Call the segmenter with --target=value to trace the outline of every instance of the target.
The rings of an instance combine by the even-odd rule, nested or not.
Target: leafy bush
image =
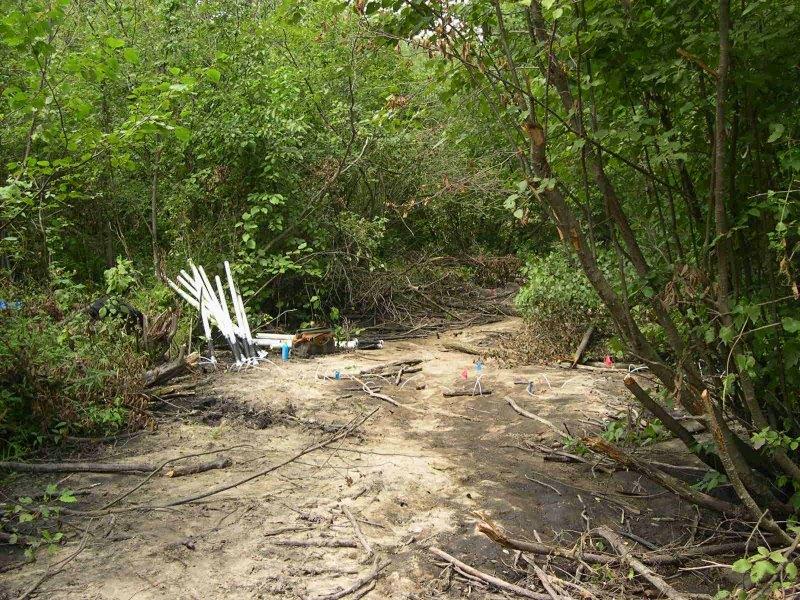
[[[567,357],[571,355],[589,325],[594,323],[598,328],[593,338],[593,346],[609,331],[609,320],[600,300],[572,254],[561,244],[547,253],[527,256],[522,272],[526,280],[515,298],[517,307],[530,326],[533,336],[531,342],[539,346],[536,355],[542,358]],[[611,273],[610,258],[601,265],[607,273]]]
[[[46,440],[70,434],[93,434],[104,435],[115,432],[130,424],[145,421],[140,395],[141,375],[146,360],[136,351],[136,337],[125,332],[120,321],[113,318],[92,324],[81,306],[66,306],[55,299],[71,297],[70,293],[63,290],[60,294],[44,293],[21,298],[19,308],[0,311],[0,455],[8,456],[19,455]]]

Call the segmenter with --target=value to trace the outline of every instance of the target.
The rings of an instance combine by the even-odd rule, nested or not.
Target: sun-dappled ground
[[[193,394],[169,402],[156,432],[96,449],[87,459],[159,463],[171,457],[215,450],[234,461],[228,469],[175,478],[156,476],[105,514],[64,517],[64,530],[71,540],[50,557],[43,551],[36,563],[4,574],[2,590],[13,598],[82,546],[82,552],[40,586],[39,597],[116,599],[177,598],[315,598],[350,586],[373,568],[373,556],[388,563],[365,597],[395,599],[458,597],[471,590],[472,597],[494,597],[490,589],[443,571],[428,548],[434,545],[482,570],[514,583],[525,576],[514,555],[474,530],[479,514],[506,528],[516,538],[551,541],[569,547],[588,529],[605,524],[660,546],[684,541],[697,513],[635,473],[594,468],[592,463],[546,461],[540,449],[558,447],[563,435],[512,410],[507,397],[576,438],[598,429],[603,420],[628,413],[620,372],[535,366],[503,367],[497,359],[478,357],[445,348],[453,342],[488,349],[522,327],[518,318],[416,340],[388,342],[384,349],[270,363],[241,372],[216,372],[196,385]],[[6,495],[30,493],[52,481],[82,492],[72,510],[95,510],[137,484],[141,476],[76,474],[65,477],[18,477]],[[355,432],[263,476],[216,495],[178,506],[145,509],[231,482],[276,464],[375,410]],[[380,392],[401,405],[368,395],[351,375],[390,362],[418,359],[420,371],[382,379]],[[481,388],[490,395],[446,397],[442,393],[475,389],[478,374]],[[650,449],[651,458],[670,455],[669,444]],[[359,541],[351,515],[372,552]]]

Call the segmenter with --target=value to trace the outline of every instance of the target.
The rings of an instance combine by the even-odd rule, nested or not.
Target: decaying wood
[[[153,471],[153,466],[149,464],[98,463],[84,462],[40,463],[33,463],[2,461],[0,465],[0,471],[5,470],[28,473],[102,473],[106,474],[111,473],[121,474],[126,473],[139,473]]]
[[[423,362],[423,359],[407,359],[392,362],[365,369],[360,371],[359,375],[375,374],[393,370],[392,368],[407,367],[413,367]]]
[[[199,353],[195,352],[184,357],[182,349],[180,356],[176,360],[166,363],[144,373],[144,387],[152,387],[156,385],[161,384],[187,372],[199,362]]]
[[[606,526],[601,526],[596,530],[597,534],[604,538],[614,549],[620,556],[622,561],[645,579],[662,594],[671,600],[687,600],[687,596],[680,593],[671,586],[661,577],[654,572],[632,554],[621,538],[614,532]]]
[[[763,525],[765,529],[778,536],[786,544],[791,544],[793,540],[773,519],[769,512],[762,510],[750,493],[745,485],[732,455],[735,450],[735,446],[729,443],[729,435],[735,435],[728,431],[727,433],[707,390],[704,390],[701,395],[701,400],[706,411],[711,429],[719,454],[720,459],[724,466],[724,470],[737,495],[755,522]]]
[[[483,389],[471,388],[469,389],[463,389],[447,391],[443,392],[443,397],[475,396],[484,396],[493,394],[491,389]]]
[[[165,473],[167,477],[179,477],[188,475],[201,473],[212,470],[219,469],[223,469],[233,464],[231,459],[228,457],[221,457],[214,460],[192,465],[178,466],[174,467]]]
[[[518,550],[537,555],[557,557],[579,562],[583,561],[592,563],[611,564],[618,562],[617,558],[611,555],[592,552],[585,552],[575,549],[567,549],[542,543],[532,542],[510,538],[498,527],[484,516],[476,525],[477,530],[485,535],[495,542],[506,548]]]
[[[724,468],[718,456],[706,450],[703,445],[699,444],[695,437],[663,407],[648,394],[636,381],[632,376],[628,375],[624,380],[626,386],[637,400],[641,404],[663,423],[665,428],[684,443],[684,445],[710,467],[720,472]]]
[[[666,489],[671,491],[691,503],[719,512],[733,516],[742,516],[742,511],[740,507],[723,500],[716,498],[693,489],[689,485],[640,459],[624,451],[602,438],[594,437],[584,439],[584,443],[591,449],[607,456],[619,464],[643,474]]]
[[[596,328],[594,324],[591,324],[585,333],[575,352],[572,363],[570,367],[574,369],[581,361],[584,353],[590,342]]]
[[[496,577],[480,571],[453,557],[447,553],[435,547],[431,547],[429,550],[438,557],[453,565],[467,574],[504,591],[535,600],[552,600],[551,596],[547,594],[538,593],[505,581]]]
[[[441,344],[443,348],[471,355],[487,357],[500,357],[503,353],[491,348],[483,348],[458,342],[446,341]]]
[[[280,546],[303,547],[317,547],[340,548],[358,548],[359,546],[357,542],[353,540],[345,540],[329,538],[318,538],[314,539],[299,539],[277,540],[271,543]]]

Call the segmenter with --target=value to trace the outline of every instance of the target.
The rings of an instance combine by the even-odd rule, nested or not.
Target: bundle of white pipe
[[[189,268],[191,275],[185,270],[181,270],[175,282],[167,279],[169,286],[190,305],[199,310],[205,336],[210,340],[212,324],[220,330],[230,347],[237,365],[256,363],[266,355],[256,348],[247,318],[242,298],[236,287],[228,261],[224,263],[232,311],[229,309],[223,284],[219,276],[215,276],[215,287],[211,282],[202,266],[198,268],[189,260]]]

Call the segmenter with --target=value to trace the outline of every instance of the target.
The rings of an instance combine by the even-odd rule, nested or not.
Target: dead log
[[[6,470],[24,473],[101,473],[105,474],[114,473],[136,473],[149,472],[153,470],[153,465],[145,464],[101,463],[79,462],[47,463],[33,463],[2,461],[0,465],[0,471]]]
[[[689,485],[640,459],[624,451],[602,438],[595,437],[583,439],[584,443],[592,450],[605,455],[625,467],[643,474],[666,489],[672,492],[691,503],[725,514],[738,517],[743,517],[741,508],[726,501],[716,498],[693,489]]]
[[[389,370],[393,367],[397,368],[402,367],[412,367],[423,362],[423,359],[409,359],[405,360],[401,360],[388,363],[365,369],[360,371],[358,375],[374,374]]]
[[[682,441],[687,448],[711,468],[722,473],[724,468],[717,455],[705,449],[689,431],[674,418],[640,386],[632,376],[628,375],[624,378],[624,383],[637,400],[641,404],[648,410],[676,437]]]
[[[178,477],[206,472],[211,470],[228,468],[227,467],[233,464],[232,460],[228,457],[221,457],[214,460],[192,465],[178,466],[174,467],[165,473],[167,477]]]
[[[497,352],[489,348],[482,348],[457,342],[442,342],[442,347],[448,350],[452,350],[466,354],[478,356],[496,356]]]
[[[620,556],[623,562],[640,575],[662,594],[671,600],[687,600],[687,596],[680,593],[671,586],[661,577],[655,573],[643,563],[634,556],[621,538],[614,532],[606,526],[601,526],[595,531],[608,542]]]
[[[345,540],[322,538],[316,539],[308,539],[296,540],[292,539],[286,540],[277,540],[271,543],[280,546],[303,547],[317,547],[340,548],[358,548],[359,544],[353,540]]]
[[[184,358],[182,349],[180,356],[176,360],[166,363],[144,373],[144,387],[150,387],[161,384],[187,372],[199,361],[199,354],[195,352],[185,357]]]
[[[572,363],[570,368],[575,368],[581,361],[583,355],[591,340],[591,338],[594,333],[596,328],[594,324],[591,324],[585,333],[575,352]]]
[[[447,398],[451,397],[468,396],[484,396],[493,394],[491,389],[484,389],[480,390],[476,389],[467,389],[465,390],[461,390],[445,391],[442,395]]]

